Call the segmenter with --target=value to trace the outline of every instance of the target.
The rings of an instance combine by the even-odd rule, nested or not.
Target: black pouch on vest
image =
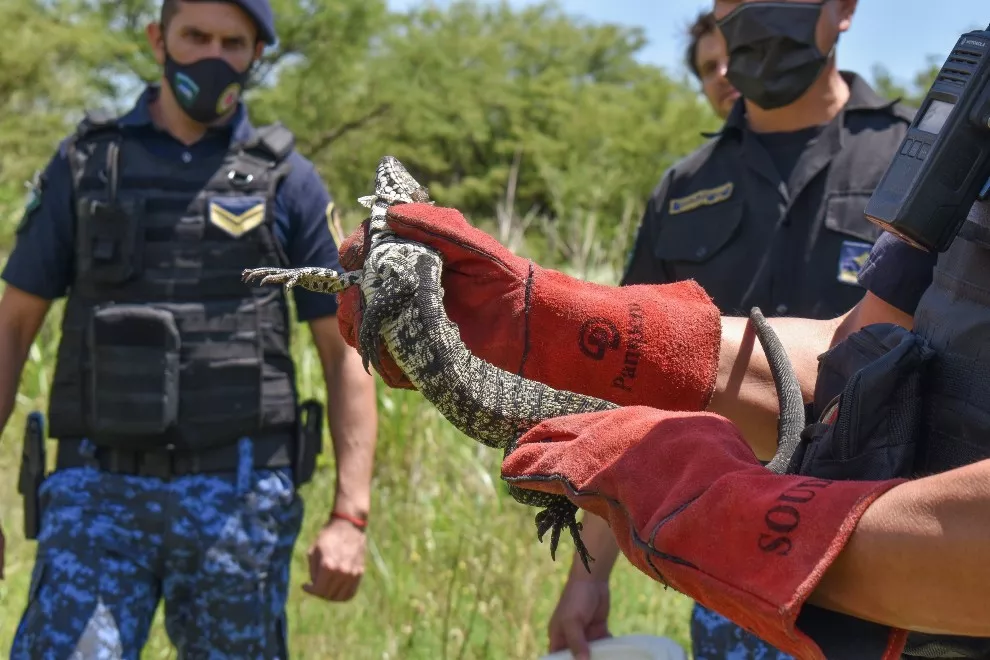
[[[791,471],[804,475],[836,480],[851,479],[874,480],[912,476],[916,450],[922,432],[925,370],[935,353],[922,338],[896,324],[875,324],[863,328],[821,356],[815,396],[815,413],[818,421],[805,429],[802,443],[791,464]]]
[[[92,199],[88,199],[79,204],[78,238],[79,272],[89,281],[100,284],[120,284],[136,276],[142,269],[141,256],[143,252],[143,235],[141,219],[144,208],[144,199],[118,199],[110,202]]]
[[[879,480],[891,478],[910,478],[914,472],[915,454],[923,433],[923,405],[926,369],[935,353],[921,337],[895,324],[874,324],[861,329],[820,357],[814,409],[817,421],[804,429],[801,442],[790,463],[788,472],[834,480]],[[856,660],[881,660],[891,629],[885,626],[807,604],[803,608],[796,624],[820,646],[826,657]]]
[[[90,413],[91,426],[98,439],[101,434],[112,436],[140,436],[161,434],[176,423],[179,403],[179,383],[180,335],[173,315],[166,310],[143,306],[119,304],[94,309],[87,338],[92,359],[90,370]]]

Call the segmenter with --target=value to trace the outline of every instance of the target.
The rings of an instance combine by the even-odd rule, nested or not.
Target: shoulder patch
[[[264,197],[254,196],[246,196],[242,197],[214,197],[209,201],[208,216],[209,222],[235,238],[239,237],[262,224],[265,219],[266,203]]]
[[[42,199],[44,184],[44,178],[40,170],[35,172],[33,179],[25,184],[28,190],[21,219],[15,230],[18,234],[27,229],[41,203]]]
[[[700,190],[686,196],[670,200],[669,205],[669,214],[673,215],[690,211],[703,206],[709,206],[723,202],[731,198],[734,188],[733,182],[729,182],[712,188]]]
[[[872,249],[872,244],[858,241],[844,240],[841,245],[837,268],[837,280],[843,283],[858,286],[858,276],[866,262]]]

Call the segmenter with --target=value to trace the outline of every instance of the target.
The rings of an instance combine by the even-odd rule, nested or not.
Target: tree
[[[0,221],[0,251],[9,244],[21,215],[28,184],[35,172],[45,167],[61,140],[86,107],[98,103],[101,93],[99,65],[114,53],[104,25],[95,15],[78,11],[79,6],[72,2],[31,0],[4,0],[0,5],[0,25],[4,25],[4,43],[0,51]]]
[[[255,124],[279,120],[295,132],[298,147],[322,173],[343,212],[365,213],[355,200],[369,192],[375,165],[385,153],[396,155],[428,186],[439,203],[458,207],[476,223],[485,224],[495,218],[500,238],[573,260],[591,253],[590,244],[621,239],[666,168],[706,140],[701,131],[716,129],[719,121],[689,82],[637,59],[646,42],[642,29],[588,21],[565,13],[555,1],[517,7],[505,0],[497,3],[457,0],[446,6],[422,5],[402,13],[389,10],[386,0],[273,0],[280,42],[267,50],[248,91],[249,111]],[[51,157],[53,149],[87,107],[126,108],[143,85],[160,75],[146,42],[146,24],[158,19],[160,0],[8,0],[0,5],[0,17],[9,28],[0,61],[0,203],[7,218],[16,221],[25,181]],[[875,71],[881,93],[919,99],[937,67],[933,59],[929,70],[918,73],[911,93],[899,88],[881,67]]]
[[[874,65],[873,70],[874,85],[880,95],[890,99],[901,99],[905,104],[915,108],[919,108],[930,87],[934,82],[945,58],[930,54],[926,58],[926,66],[914,75],[910,82],[910,87],[906,87],[896,82],[887,68],[879,64]]]
[[[475,215],[490,216],[516,171],[515,199],[521,209],[560,215],[562,205],[597,205],[618,216],[627,195],[645,199],[667,165],[701,142],[700,129],[712,127],[711,114],[690,87],[634,59],[645,43],[641,30],[587,23],[566,15],[553,2],[514,9],[507,3],[493,4],[461,1],[442,8],[424,6],[385,21],[378,15],[350,34],[347,66],[333,49],[298,43],[296,59],[280,71],[278,84],[257,95],[268,116],[291,117],[292,127],[305,136],[301,148],[326,172],[339,197],[349,200],[367,192],[374,165],[384,152],[398,156],[418,178],[428,182],[437,199]],[[327,33],[315,18],[311,23],[314,34]],[[338,128],[355,124],[361,128],[342,135]],[[376,33],[367,28],[383,24],[387,28]]]

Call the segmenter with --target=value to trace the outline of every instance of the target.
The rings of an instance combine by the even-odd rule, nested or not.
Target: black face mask
[[[769,110],[789,105],[805,93],[821,73],[832,53],[822,54],[815,41],[816,28],[822,8],[827,0],[816,3],[778,2],[762,2],[742,4],[719,22],[719,27],[726,40],[729,61],[726,78],[743,96],[762,108]]]
[[[210,124],[225,114],[236,104],[249,73],[237,71],[221,58],[204,58],[188,64],[176,63],[166,51],[165,60],[165,75],[179,105],[191,119],[203,124]]]

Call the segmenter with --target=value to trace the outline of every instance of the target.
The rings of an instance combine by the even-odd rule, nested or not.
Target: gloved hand
[[[847,541],[860,517],[872,501],[904,479],[874,482],[832,481],[795,475],[778,475],[762,467],[732,422],[711,413],[662,411],[643,407],[627,407],[609,411],[573,415],[544,421],[526,434],[502,463],[502,478],[518,487],[567,496],[575,505],[607,520],[623,554],[642,572],[732,619],[779,649],[803,660],[826,658],[817,641],[796,627],[797,617],[816,584]],[[898,657],[907,633],[896,630],[881,640],[891,654],[878,653],[876,657]]]
[[[388,212],[388,225],[400,237],[425,244],[441,253],[444,263],[442,282],[446,314],[459,328],[462,339],[471,352],[502,369],[551,386],[609,400],[621,405],[647,404],[671,410],[702,410],[708,403],[715,383],[721,334],[720,313],[705,292],[692,280],[673,284],[614,287],[584,282],[514,255],[485,232],[471,226],[456,209],[414,203],[395,206]],[[348,344],[356,348],[361,318],[359,287],[352,287],[339,295],[338,323]],[[344,241],[340,249],[340,263],[348,270],[361,268],[366,253],[367,221]],[[391,387],[413,388],[382,347],[381,376]]]

